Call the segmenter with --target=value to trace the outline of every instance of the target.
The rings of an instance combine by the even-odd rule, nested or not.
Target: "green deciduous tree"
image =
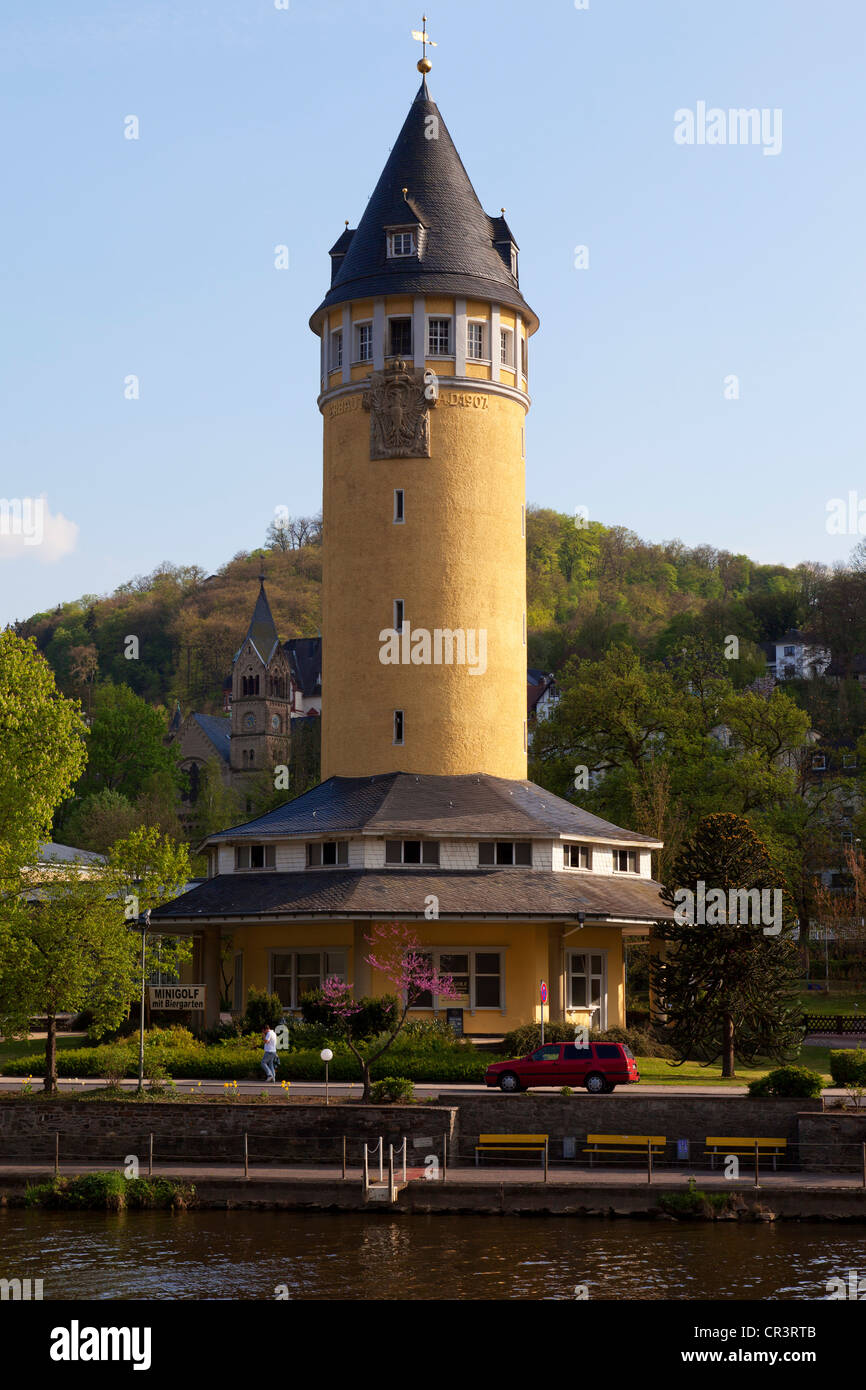
[[[87,771],[78,789],[81,796],[107,788],[119,792],[131,800],[162,783],[179,785],[176,746],[166,746],[166,722],[163,710],[155,709],[126,686],[106,683],[96,687],[93,699],[94,712],[88,751],[89,755]]]
[[[17,872],[24,863],[35,863],[39,842],[49,838],[55,809],[70,793],[86,762],[84,741],[87,732],[81,718],[79,702],[65,698],[58,690],[50,666],[36,651],[33,640],[24,640],[8,630],[0,632],[0,875],[5,881],[11,873],[12,892],[18,892]]]
[[[136,984],[136,943],[124,920],[122,902],[107,895],[104,873],[89,866],[65,865],[26,871],[22,883],[21,909],[8,915],[0,927],[0,1011],[4,1032],[27,1035],[30,1017],[43,1013],[47,1018],[47,1030],[44,1089],[56,1091],[56,1014],[86,1008],[93,1013],[93,1030],[98,1034],[118,1025],[128,1009]]]

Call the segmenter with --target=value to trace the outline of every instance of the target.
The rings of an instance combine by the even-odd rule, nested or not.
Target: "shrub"
[[[167,1179],[127,1179],[119,1170],[78,1176],[73,1178],[57,1177],[48,1182],[27,1187],[25,1194],[25,1206],[70,1209],[121,1211],[127,1208],[184,1208],[195,1203],[195,1188]]]
[[[564,1097],[569,1097],[575,1095],[574,1089],[570,1086],[564,1085],[559,1089],[559,1094]]]
[[[284,1008],[278,996],[274,993],[270,994],[263,990],[260,991],[250,987],[246,1012],[244,1019],[244,1030],[254,1033],[260,1033],[265,1026],[274,1027],[281,1021],[284,1012]]]
[[[504,1038],[503,1049],[506,1057],[520,1057],[526,1055],[541,1045],[541,1024],[533,1023],[523,1025],[509,1032]],[[564,1020],[552,1020],[545,1023],[544,1033],[546,1042],[574,1041],[575,1025]]]
[[[695,1217],[708,1219],[727,1210],[729,1206],[730,1193],[715,1193],[709,1194],[697,1188],[695,1178],[691,1177],[688,1182],[687,1192],[662,1194],[659,1200],[659,1206],[668,1214],[678,1217]]]
[[[802,1066],[782,1066],[749,1083],[748,1090],[750,1095],[757,1097],[773,1096],[793,1098],[818,1098],[823,1088],[823,1079],[821,1075]]]
[[[98,1074],[104,1076],[109,1087],[116,1088],[125,1076],[133,1074],[133,1053],[131,1047],[118,1044],[111,1044],[94,1050],[101,1054],[101,1068]]]
[[[200,1045],[200,1040],[187,1028],[175,1025],[173,1026],[153,1028],[145,1031],[144,1039],[146,1048],[153,1047],[163,1048],[168,1047],[184,1047]]]
[[[406,1103],[414,1100],[414,1085],[411,1080],[403,1077],[388,1076],[374,1083],[371,1088],[371,1098],[374,1103],[391,1102],[399,1102]]]
[[[675,1055],[672,1048],[657,1041],[650,1033],[615,1026],[603,1031],[591,1030],[590,1041],[606,1041],[617,1042],[629,1047],[636,1056],[671,1058]],[[503,1047],[506,1057],[518,1057],[526,1055],[541,1045],[541,1033],[540,1024],[525,1024],[505,1035]],[[572,1042],[575,1036],[575,1024],[563,1020],[554,1020],[545,1024],[545,1042]]]
[[[389,1029],[394,1019],[399,1016],[399,1007],[397,998],[391,994],[378,997],[363,997],[356,1001],[359,1011],[351,1018],[351,1031],[354,1039],[367,1039]],[[329,1028],[332,1034],[336,1031],[345,1031],[345,1023],[335,1018],[332,1008],[324,1003],[322,990],[314,990],[302,996],[300,1002],[302,1022]]]
[[[453,1028],[443,1018],[411,1020],[405,1024],[394,1045],[395,1047],[410,1046],[415,1049],[436,1051],[444,1049],[463,1048],[473,1046],[468,1038],[458,1036]]]
[[[866,1048],[831,1050],[830,1055],[830,1072],[835,1086],[840,1087],[851,1085],[866,1085]]]

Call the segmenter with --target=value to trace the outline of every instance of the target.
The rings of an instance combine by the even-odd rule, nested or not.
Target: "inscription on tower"
[[[370,460],[408,457],[431,457],[429,410],[436,405],[438,393],[425,379],[425,370],[408,366],[405,361],[397,360],[383,371],[372,373],[369,388],[363,392],[362,406],[370,412]]]

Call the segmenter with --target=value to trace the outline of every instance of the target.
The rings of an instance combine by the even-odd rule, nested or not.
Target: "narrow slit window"
[[[404,625],[404,604],[403,600],[394,600],[394,628],[396,632],[401,633]]]
[[[404,489],[394,489],[394,515],[393,519],[395,523],[403,523],[405,520],[404,505]]]
[[[396,745],[404,745],[404,711],[395,709],[393,719],[393,743]]]

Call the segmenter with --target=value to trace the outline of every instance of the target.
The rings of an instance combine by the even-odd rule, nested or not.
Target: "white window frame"
[[[507,327],[500,326],[500,365],[508,369],[513,370],[514,366],[514,353],[513,349],[514,335],[513,330]]]
[[[516,840],[504,837],[494,840],[478,840],[478,864],[480,868],[507,868],[528,869],[534,867],[534,849],[532,840],[520,837]],[[513,856],[512,863],[499,863],[497,857],[497,846],[501,843],[511,844],[514,856],[514,848],[517,843],[528,843],[530,850],[530,864],[519,864]],[[481,844],[489,844],[493,845],[494,858],[492,863],[481,863]]]
[[[373,320],[356,321],[353,326],[354,340],[354,361],[358,363],[372,362],[374,353],[373,334]],[[369,343],[369,352],[365,356],[362,352],[362,330],[368,331]]]
[[[565,964],[565,1011],[569,1012],[590,1006],[572,1003],[571,987],[573,977],[584,978],[588,981],[587,997],[591,998],[592,988],[591,983],[593,978],[600,979],[600,1003],[598,1011],[599,1019],[591,1018],[589,1027],[603,1031],[608,1025],[608,950],[594,947],[567,949]],[[572,963],[575,957],[587,958],[588,968],[586,972],[575,972]],[[592,956],[599,956],[601,960],[601,973],[592,970]]]
[[[467,324],[466,353],[467,361],[480,362],[489,362],[488,340],[489,326],[486,320],[480,319],[468,319]],[[472,333],[480,329],[480,351],[476,353],[472,351]]]
[[[330,338],[329,371],[333,372],[341,369],[343,364],[343,356],[344,348],[342,327],[331,331]]]
[[[431,1011],[437,1014],[451,1007],[462,1007],[473,1016],[480,1010],[484,1012],[498,1012],[504,1015],[507,1011],[506,984],[506,963],[507,947],[494,945],[481,946],[447,945],[432,947],[422,945],[421,953],[430,957],[435,969],[439,970],[442,956],[466,955],[468,959],[469,989],[468,1004],[461,1005],[459,1000],[442,999],[437,995],[432,995],[432,1004],[413,1005],[409,1012]],[[478,1005],[476,1001],[476,957],[478,955],[499,955],[500,1004],[496,1005]]]
[[[636,875],[640,875],[640,851],[633,848],[623,848],[615,847],[613,850],[613,861],[614,865],[613,872],[623,874]],[[620,854],[624,854],[630,857],[634,856],[635,868],[628,867],[624,869],[620,867],[619,860]]]
[[[251,873],[271,871],[276,868],[276,845],[262,842],[250,842],[246,844],[234,845],[234,860],[235,872]],[[253,866],[252,861],[252,849],[261,849],[263,853],[263,864]],[[245,854],[248,861],[245,865],[241,862]]]
[[[411,868],[424,867],[438,868],[441,864],[441,841],[412,836],[399,838],[387,836],[385,842],[385,868],[392,868],[400,867],[408,864]],[[407,841],[420,844],[420,860],[414,861],[405,859],[405,845]],[[387,856],[387,846],[389,842],[400,844],[400,861],[389,860]],[[437,850],[437,859],[424,859],[424,849],[425,845],[435,845]]]
[[[426,338],[426,357],[431,358],[441,358],[446,359],[455,357],[454,346],[454,327],[453,316],[442,314],[427,315],[425,332]],[[447,334],[447,351],[434,350],[431,335],[431,327],[432,323],[448,325]]]
[[[306,869],[320,869],[343,868],[348,867],[349,859],[349,841],[345,839],[335,839],[337,840],[307,841],[305,851]],[[324,862],[324,845],[335,845],[335,859],[333,864]],[[341,847],[345,847],[344,857],[340,858]]]
[[[406,259],[417,255],[417,232],[410,227],[391,230],[387,234],[387,259]],[[408,250],[403,243],[405,238],[408,238]],[[397,249],[399,239],[401,249]]]
[[[565,842],[563,849],[563,856],[564,868],[569,871],[581,872],[591,872],[593,867],[593,846],[585,842]],[[584,853],[589,861],[585,865],[580,863],[575,864],[571,862],[571,854],[574,850],[578,851],[578,859]]]
[[[276,993],[275,982],[274,959],[279,956],[288,956],[292,960],[290,973],[280,972],[279,979],[290,979],[290,1003],[281,1005],[286,1011],[297,1012],[300,1007],[298,989],[298,955],[319,955],[319,987],[329,975],[337,974],[345,982],[348,977],[348,946],[335,945],[327,946],[312,945],[286,948],[277,947],[269,949],[268,968],[268,993]],[[341,954],[344,962],[342,971],[334,970],[327,972],[327,956]]]

